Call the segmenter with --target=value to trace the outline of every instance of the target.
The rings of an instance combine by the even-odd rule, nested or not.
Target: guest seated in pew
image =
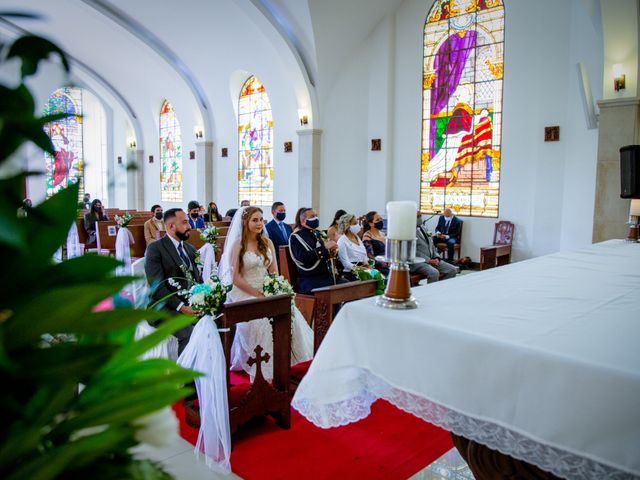
[[[219,269],[220,278],[223,283],[233,285],[227,296],[227,302],[234,302],[264,297],[263,283],[268,274],[278,274],[274,244],[265,234],[262,210],[257,207],[243,207],[235,215],[227,236]],[[254,350],[258,344],[273,358],[273,343],[271,323],[268,317],[253,322],[238,324],[231,352],[231,370],[244,370],[252,376],[255,376],[255,365],[250,365],[248,360],[255,355]],[[291,365],[310,360],[313,355],[313,332],[298,309],[293,307],[291,329],[292,338],[291,345]],[[264,378],[270,381],[273,377],[273,361],[261,365]]]
[[[344,283],[337,276],[331,265],[331,259],[336,259],[338,246],[335,241],[329,239],[323,240],[318,230],[319,220],[315,211],[310,208],[304,208],[300,214],[300,228],[289,237],[289,247],[291,256],[297,268],[298,276],[297,292],[303,294],[309,293],[316,288],[328,286],[338,283]]]
[[[382,230],[384,224],[382,217],[377,211],[370,211],[365,216],[363,226],[364,233],[362,237],[364,245],[367,250],[368,257],[375,261],[375,268],[385,276],[389,275],[389,267],[388,263],[375,260],[376,256],[384,256],[386,247],[386,238]]]
[[[147,246],[148,245],[157,240],[159,240],[161,235],[160,232],[165,230],[163,218],[163,208],[159,205],[153,205],[151,208],[152,217],[144,223],[144,234]]]
[[[205,229],[204,220],[200,215],[200,209],[201,207],[197,200],[193,200],[188,203],[189,218],[188,220],[192,229]]]
[[[148,282],[153,292],[151,298],[152,303],[169,296],[164,302],[163,308],[171,313],[178,314],[196,315],[186,299],[178,295],[168,296],[180,289],[189,289],[192,285],[187,277],[192,276],[194,283],[202,283],[202,278],[196,264],[196,249],[186,241],[189,237],[191,230],[186,214],[182,209],[169,209],[164,214],[164,222],[167,234],[159,240],[150,244],[145,253],[145,271]],[[179,354],[187,346],[193,327],[189,326],[174,333],[178,340]],[[179,289],[169,284],[168,279],[174,278],[178,285]]]
[[[343,214],[337,222],[338,230],[340,235],[337,243],[339,251],[338,255],[344,271],[345,277],[352,280],[357,280],[352,271],[354,266],[362,266],[369,267],[369,260],[366,249],[358,234],[361,228],[357,221],[356,216],[352,214]]]
[[[17,210],[17,214],[18,218],[26,218],[32,208],[32,203],[31,199],[27,198],[25,198],[21,203],[20,207]]]
[[[87,245],[95,245],[96,241],[96,221],[105,221],[109,220],[108,216],[104,213],[102,204],[99,199],[94,199],[91,203],[90,211],[85,214],[84,219],[84,227],[87,234]]]
[[[335,214],[332,222],[327,230],[327,234],[329,239],[337,242],[340,234],[338,231],[338,220],[348,212],[344,211],[346,210],[338,209]]]
[[[422,221],[422,216],[420,212],[417,212],[417,219],[416,223],[417,227],[416,238],[416,256],[424,258],[427,262],[419,263],[414,263],[410,265],[410,273],[424,275],[427,279],[427,283],[432,283],[438,281],[441,274],[443,280],[455,277],[457,273],[456,267],[442,260],[434,244],[431,236],[428,232]]]
[[[82,203],[84,204],[83,208],[86,209],[90,209],[91,207],[91,197],[89,193],[85,193],[83,196],[83,200]]]
[[[248,200],[242,200],[240,203],[240,207],[249,207],[250,205],[250,201]]]
[[[231,221],[233,218],[237,210],[237,208],[231,208],[233,209],[229,209],[225,214],[224,220],[229,221]]]
[[[207,222],[211,222],[222,221],[223,216],[219,213],[217,205],[215,202],[210,202],[208,206],[208,210],[207,212],[204,216],[204,221]]]
[[[461,229],[461,224],[459,219],[453,215],[451,208],[445,208],[444,213],[439,219],[434,235],[436,243],[447,243],[447,261],[452,264],[454,260],[454,245],[459,242]]]
[[[291,231],[295,232],[299,230],[302,226],[300,221],[300,217],[302,212],[307,209],[306,207],[302,207],[297,210],[297,211],[294,218],[294,224]]]
[[[281,245],[288,245],[289,236],[291,235],[292,231],[291,227],[285,223],[286,215],[286,208],[283,202],[276,202],[272,203],[271,211],[273,218],[266,224],[265,228],[270,238],[274,245],[275,251],[278,252]],[[275,255],[278,262],[278,268],[280,268],[279,259],[279,255]]]

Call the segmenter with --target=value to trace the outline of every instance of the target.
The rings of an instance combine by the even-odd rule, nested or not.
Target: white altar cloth
[[[399,311],[379,308],[372,297],[342,307],[293,399],[293,407],[313,423],[324,428],[349,423],[368,416],[372,402],[382,397],[399,407],[448,430],[538,466],[561,477],[580,479],[619,479],[640,476],[640,244],[610,241],[574,251],[557,253],[413,289],[420,306],[415,310]]]

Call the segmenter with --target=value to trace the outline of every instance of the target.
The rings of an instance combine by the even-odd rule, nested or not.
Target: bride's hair
[[[259,207],[246,207],[242,215],[242,232],[238,263],[238,271],[242,273],[243,267],[243,258],[249,238],[249,234],[248,223],[252,216],[257,212],[264,213]],[[257,248],[259,253],[263,259],[263,263],[267,268],[270,263],[267,252],[269,248],[264,236],[264,226],[263,229],[257,236]]]

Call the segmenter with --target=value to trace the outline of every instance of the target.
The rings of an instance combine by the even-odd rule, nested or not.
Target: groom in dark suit
[[[193,283],[202,283],[202,279],[196,264],[196,249],[187,242],[191,228],[184,210],[175,208],[167,210],[164,214],[164,220],[166,235],[159,240],[148,245],[145,255],[145,271],[147,280],[153,291],[151,299],[152,303],[177,291],[176,287],[171,286],[167,280],[174,277],[182,289],[189,289]],[[164,309],[175,314],[179,313],[196,316],[196,312],[188,305],[188,300],[178,295],[174,295],[165,300]],[[189,340],[193,326],[188,326],[174,333],[178,340],[180,354],[185,347]]]
[[[270,238],[274,245],[275,249],[278,266],[280,271],[280,264],[279,247],[282,245],[288,245],[289,238],[292,233],[292,228],[287,224],[284,221],[286,217],[286,209],[283,203],[278,201],[273,203],[271,210],[273,217],[271,221],[267,223],[265,227]]]

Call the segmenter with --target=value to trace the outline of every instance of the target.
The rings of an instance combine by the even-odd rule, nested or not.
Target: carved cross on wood
[[[261,365],[263,362],[266,363],[270,360],[270,356],[268,352],[266,352],[262,356],[263,348],[259,345],[257,345],[254,350],[255,354],[255,357],[251,357],[247,360],[247,364],[250,366],[256,365],[256,369],[254,381],[259,377],[262,379],[264,379],[261,368]]]

